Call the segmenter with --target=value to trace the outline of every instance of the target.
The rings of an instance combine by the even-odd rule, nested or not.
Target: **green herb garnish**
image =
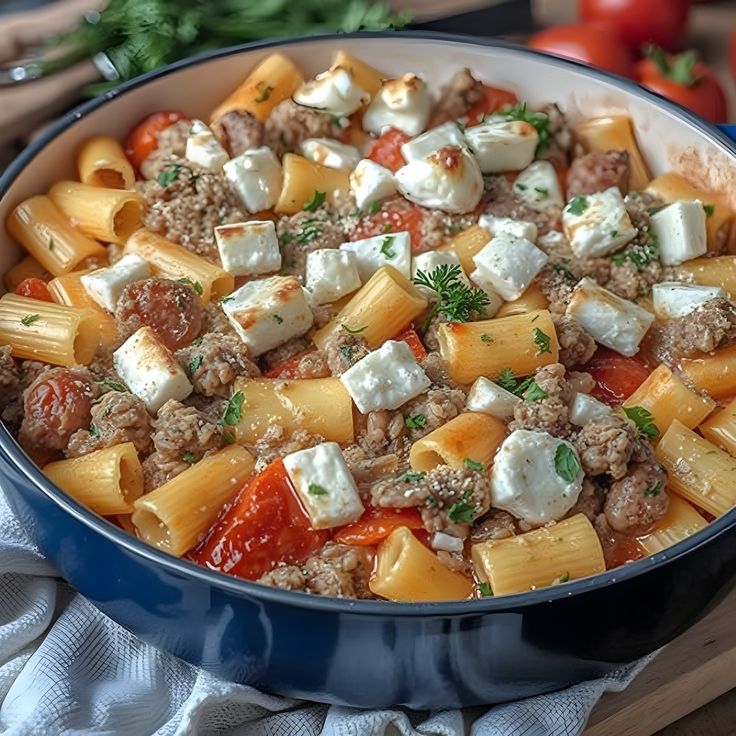
[[[157,177],[157,183],[163,187],[169,187],[178,177],[178,175],[182,168],[178,163],[170,168],[160,173]]]
[[[267,85],[263,80],[257,84],[257,89],[259,93],[257,97],[255,98],[255,102],[260,103],[268,100],[273,90],[273,86]]]
[[[192,345],[196,346],[200,346],[202,344],[203,340],[203,336],[198,336],[192,341]]]
[[[188,451],[181,454],[181,459],[185,462],[190,463],[190,464],[195,462],[195,457],[193,453]]]
[[[564,583],[569,582],[570,578],[570,576],[569,572],[565,572],[559,579],[560,583]]]
[[[100,432],[96,425],[92,422],[89,427],[89,432],[92,437],[99,438],[100,436]]]
[[[354,361],[354,347],[348,345],[340,346],[339,351],[341,355],[345,360],[348,364],[352,366]]]
[[[203,360],[203,355],[200,354],[196,356],[189,362],[188,367],[188,371],[190,376],[194,374],[200,367]]]
[[[486,333],[482,333],[480,336],[481,341],[485,343],[489,344],[494,342],[494,340],[491,336]]]
[[[529,403],[546,398],[548,395],[544,390],[539,387],[533,379],[531,379],[529,384],[525,389],[526,393],[524,397],[524,400]],[[523,384],[523,382],[517,390],[518,392]]]
[[[380,201],[376,201],[371,203],[368,207],[368,211],[371,215],[375,214],[380,210],[382,205]]]
[[[581,467],[578,457],[574,450],[567,443],[560,443],[556,449],[554,461],[556,472],[560,477],[569,483],[574,481],[577,477],[580,471]]]
[[[541,196],[537,199],[543,199],[549,197],[549,192],[548,188],[542,187],[534,187],[534,191],[535,191]]]
[[[54,251],[55,243],[53,237],[49,236],[47,246],[50,251]]]
[[[320,496],[327,495],[326,489],[322,486],[311,482],[308,486],[308,493],[311,495]]]
[[[279,314],[274,314],[273,317],[277,324],[282,324],[284,320],[283,319]]]
[[[426,473],[422,472],[408,471],[398,476],[398,480],[408,483],[419,482],[425,477]]]
[[[661,481],[656,481],[656,482],[646,487],[643,492],[643,496],[648,497],[655,497],[659,495],[661,489],[662,483]]]
[[[508,391],[513,393],[517,387],[518,383],[514,373],[511,368],[505,368],[500,373],[496,382],[498,385]]]
[[[203,293],[203,288],[199,281],[194,281],[188,277],[184,277],[177,280],[179,283],[190,286],[194,289],[197,294],[201,296]]]
[[[586,211],[589,205],[588,198],[582,195],[578,195],[571,200],[566,209],[571,215],[581,215]]]
[[[307,226],[300,230],[297,236],[297,240],[299,244],[306,244],[311,242],[317,238],[322,232],[322,228],[313,224],[308,224]]]
[[[242,391],[237,391],[232,396],[228,402],[223,415],[219,423],[228,426],[234,426],[240,422],[242,409],[245,399],[245,397]]]
[[[465,458],[463,462],[464,462],[465,467],[477,472],[481,472],[481,473],[485,471],[485,466],[481,463],[474,460],[470,458]]]
[[[116,392],[126,392],[127,390],[125,386],[117,382],[113,381],[109,379],[104,379],[99,382],[101,386],[105,386]]]
[[[311,199],[305,204],[303,208],[305,211],[314,212],[325,202],[326,197],[326,193],[315,190],[315,191]]]
[[[659,436],[660,432],[653,420],[652,414],[643,407],[638,405],[631,407],[622,407],[628,418],[637,426],[641,434],[649,438],[655,438]]]
[[[222,304],[234,300],[235,297],[232,295],[227,295],[222,297],[221,297],[219,301]]]
[[[381,246],[380,252],[388,259],[392,259],[396,257],[396,251],[392,247],[393,243],[395,240],[396,236],[392,235],[383,239]]]
[[[535,327],[533,330],[533,340],[539,349],[537,353],[537,356],[547,353],[551,353],[550,346],[551,338],[540,329]]]
[[[614,255],[611,258],[612,263],[617,266],[623,266],[628,259],[636,268],[640,270],[659,257],[659,251],[656,245],[652,244],[634,246]]]
[[[40,319],[40,314],[28,314],[21,319],[21,323],[25,326],[29,326],[36,322],[36,321]]]
[[[490,583],[486,582],[481,582],[478,586],[479,593],[483,597],[493,597],[494,594]]]
[[[475,507],[464,501],[452,503],[448,510],[448,518],[452,521],[458,523],[471,523],[475,519],[476,513]]]
[[[508,120],[518,120],[526,122],[532,125],[537,131],[539,137],[535,152],[536,155],[542,152],[549,146],[551,136],[549,116],[544,113],[528,111],[526,101],[513,106],[507,105],[499,112]]]
[[[359,334],[366,330],[368,325],[365,325],[361,327],[353,329],[341,322],[341,326],[344,331],[352,335]]]
[[[707,217],[709,217],[713,215],[715,211],[715,206],[711,204],[703,204],[703,209],[705,212]]]
[[[423,429],[426,425],[426,417],[421,414],[411,416],[407,416],[404,421],[405,425],[409,429]]]

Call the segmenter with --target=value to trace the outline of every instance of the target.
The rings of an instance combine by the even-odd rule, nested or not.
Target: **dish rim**
[[[736,509],[709,523],[705,529],[665,550],[608,571],[560,585],[509,595],[468,600],[410,603],[332,598],[279,589],[231,576],[170,555],[134,537],[84,506],[50,482],[20,446],[4,424],[0,422],[0,450],[25,478],[73,518],[129,553],[160,565],[170,574],[192,578],[227,592],[289,607],[370,616],[429,617],[454,617],[506,612],[564,599],[633,579],[669,564],[714,540],[736,525]],[[578,70],[595,79],[615,83],[628,92],[656,106],[665,108],[676,117],[697,129],[707,139],[736,159],[736,143],[708,121],[701,119],[685,108],[641,87],[631,80],[575,61],[553,56],[496,38],[430,31],[406,31],[402,30],[319,35],[306,37],[286,37],[245,43],[205,52],[178,61],[124,83],[97,98],[80,104],[58,119],[23,151],[0,176],[0,198],[4,197],[20,173],[54,138],[97,109],[152,81],[206,61],[237,55],[246,51],[317,42],[406,37],[417,40],[446,42],[461,45],[501,49],[524,56],[536,56],[552,66]]]

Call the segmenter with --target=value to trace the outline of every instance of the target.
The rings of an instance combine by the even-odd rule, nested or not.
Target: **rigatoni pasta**
[[[318,191],[332,200],[336,194],[345,193],[349,190],[348,172],[343,169],[330,168],[295,154],[285,154],[283,161],[283,183],[280,196],[274,208],[277,213],[284,214],[294,214],[303,210],[305,206],[310,202]]]
[[[29,255],[23,258],[19,261],[9,270],[4,274],[4,282],[5,286],[8,291],[15,291],[19,284],[28,278],[37,278],[43,281],[47,281],[53,277],[36,259]]]
[[[682,360],[681,366],[684,373],[697,390],[704,392],[714,399],[718,400],[729,396],[736,392],[736,345],[719,349],[711,354],[707,354],[700,357]]]
[[[94,136],[83,143],[77,156],[77,165],[80,181],[85,184],[106,188],[131,190],[135,183],[135,172],[119,142],[109,136]]]
[[[705,422],[698,427],[699,432],[708,440],[729,452],[732,456],[736,456],[736,398],[721,409],[708,418]]]
[[[496,313],[497,318],[529,313],[547,309],[549,304],[547,299],[538,283],[535,282],[526,289],[523,294],[513,301],[504,302]]]
[[[453,236],[443,245],[437,250],[454,252],[457,256],[465,273],[470,273],[475,270],[476,266],[473,259],[491,239],[491,235],[488,230],[478,225],[474,225],[469,228]]]
[[[654,554],[670,547],[694,534],[707,526],[707,521],[688,501],[676,495],[671,495],[667,513],[650,532],[636,540],[646,554]]]

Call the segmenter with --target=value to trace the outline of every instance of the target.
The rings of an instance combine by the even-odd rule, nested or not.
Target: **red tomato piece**
[[[50,293],[45,282],[41,279],[34,277],[28,277],[19,283],[15,290],[15,294],[42,301],[53,302],[53,298]]]
[[[300,564],[323,547],[329,538],[329,532],[312,530],[309,519],[303,510],[291,485],[282,460],[278,459],[270,464],[264,471],[246,483],[233,503],[218,520],[203,543],[190,554],[190,559],[201,565],[238,577],[254,580],[272,569],[277,562],[282,561],[288,564]]]
[[[633,70],[631,57],[627,48],[617,37],[614,32],[606,28],[590,24],[555,25],[533,35],[528,42],[529,47],[549,54],[579,61],[583,63],[613,72],[626,77],[633,77]]]
[[[729,46],[729,61],[731,73],[735,81],[736,79],[736,24],[731,31]]]
[[[409,328],[394,338],[396,341],[403,341],[409,345],[416,359],[420,364],[427,356],[427,352],[417,332],[413,328]]]
[[[678,48],[687,23],[690,0],[579,0],[580,19],[587,23],[596,23],[611,29],[628,47],[632,52],[637,52],[645,43],[653,43],[671,50]]]
[[[298,368],[299,364],[304,357],[312,351],[307,350],[298,353],[283,361],[275,364],[263,372],[263,377],[268,378],[294,379],[301,377]]]
[[[635,561],[644,557],[645,555],[643,550],[635,539],[612,531],[613,541],[612,547],[609,553],[609,567],[611,568],[620,566],[629,562]]]
[[[383,234],[389,235],[393,232],[409,231],[413,255],[422,252],[423,235],[422,228],[425,218],[424,209],[405,200],[393,200],[383,204],[377,212],[363,216],[351,236],[351,240],[359,240]]]
[[[126,156],[137,169],[141,164],[158,146],[158,133],[179,121],[189,119],[183,112],[175,110],[167,110],[154,113],[146,117],[133,128],[126,139],[124,146]]]
[[[479,124],[485,115],[489,115],[500,110],[507,105],[513,106],[518,102],[518,98],[514,92],[508,90],[487,85],[483,85],[484,97],[473,105],[467,112],[467,125],[471,126]]]
[[[646,379],[651,372],[636,359],[622,356],[610,350],[600,348],[589,363],[584,366],[584,370],[590,373],[595,380],[597,385],[592,392],[593,396],[609,404],[620,404],[632,394]]]
[[[366,157],[394,172],[406,164],[406,162],[399,147],[411,139],[411,137],[398,129],[390,128],[371,144]]]
[[[421,530],[423,526],[420,513],[416,508],[395,509],[391,508],[381,509],[369,506],[364,513],[358,520],[340,528],[332,539],[339,543],[360,546],[375,546],[399,527],[406,527],[413,530]]]

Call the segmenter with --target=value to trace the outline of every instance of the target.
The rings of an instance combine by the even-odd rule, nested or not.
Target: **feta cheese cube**
[[[504,510],[530,525],[537,526],[563,518],[576,503],[582,489],[584,475],[575,448],[569,443],[541,431],[515,430],[506,438],[497,451],[491,471],[492,507]],[[576,460],[578,471],[570,481],[559,473],[569,470]],[[566,455],[572,461],[564,464],[557,462],[558,453]]]
[[[247,210],[251,213],[269,209],[275,205],[280,195],[282,184],[282,168],[280,162],[270,148],[263,146],[258,148],[250,149],[239,156],[227,162],[223,168],[226,177],[241,199]]]
[[[479,217],[478,224],[490,232],[494,236],[502,234],[509,234],[523,238],[533,243],[537,241],[538,231],[536,224],[528,221],[516,220],[510,218],[498,217],[488,214],[484,214]]]
[[[510,420],[514,414],[514,409],[520,401],[518,397],[489,379],[481,376],[473,384],[467,397],[466,406],[468,410],[489,414],[504,421]]]
[[[456,123],[448,122],[429,130],[401,145],[401,153],[407,162],[422,160],[439,149],[448,146],[454,146],[467,147],[465,137]]]
[[[420,77],[413,74],[406,74],[400,78],[385,81],[365,111],[362,120],[363,130],[379,136],[385,128],[393,127],[411,136],[416,136],[423,131],[428,121],[433,101],[427,85]]]
[[[544,211],[552,207],[563,208],[564,200],[555,168],[547,161],[542,160],[533,162],[517,176],[513,186],[513,191],[532,208],[539,211]]]
[[[372,411],[385,409],[390,410],[396,409],[423,392],[430,386],[431,382],[416,360],[409,346],[404,342],[389,340],[357,362],[340,376],[340,380],[350,394],[359,410],[364,414]]]
[[[357,487],[338,444],[334,442],[324,442],[313,447],[286,455],[283,460],[286,471],[309,517],[314,529],[327,529],[347,524],[359,518],[364,511]]]
[[[667,320],[685,316],[706,302],[717,297],[726,298],[727,294],[723,288],[715,286],[708,286],[679,282],[661,282],[653,285],[652,290],[653,306],[655,314],[659,319]]]
[[[123,380],[131,392],[143,401],[150,412],[154,413],[169,400],[181,401],[191,394],[193,387],[171,352],[160,341],[150,326],[143,326],[127,339],[113,354],[112,358],[114,367],[117,373]]]
[[[436,250],[426,252],[414,257],[412,261],[412,269],[411,273],[412,279],[416,277],[418,270],[428,275],[430,275],[439,265],[458,266],[459,270],[458,279],[470,287],[470,283],[462,268],[460,261],[456,253],[452,251],[440,251]],[[428,287],[419,285],[415,287],[428,298],[432,299],[436,298],[436,292]]]
[[[351,190],[355,198],[357,206],[362,209],[367,207],[375,202],[379,202],[396,194],[397,188],[394,175],[390,170],[368,159],[362,159],[351,173],[349,178]]]
[[[150,271],[147,261],[134,254],[129,254],[122,257],[111,266],[98,269],[80,277],[80,281],[93,300],[108,311],[114,312],[119,298],[126,285],[150,277]]]
[[[617,250],[637,236],[637,230],[632,224],[620,191],[617,187],[612,187],[602,192],[574,197],[563,210],[562,219],[564,232],[575,255],[580,258],[591,258],[604,256]]]
[[[525,169],[532,163],[539,138],[536,128],[528,122],[516,120],[504,121],[494,120],[466,128],[465,135],[469,146],[479,163],[482,173],[487,174]]]
[[[483,191],[483,178],[475,158],[464,147],[454,146],[446,146],[429,155],[424,159],[411,162],[399,169],[395,175],[399,191],[409,200],[425,207],[434,208],[453,213],[464,213],[472,210],[479,204]]]
[[[572,298],[566,310],[566,314],[574,319],[599,343],[616,351],[625,356],[633,356],[638,352],[639,344],[654,320],[654,315],[636,304],[620,297],[600,286],[592,279],[585,277],[574,288]]]
[[[361,282],[354,253],[335,249],[318,249],[307,254],[306,263],[306,288],[311,294],[314,305],[320,305],[332,302],[360,288]]]
[[[298,104],[337,116],[349,116],[370,101],[370,95],[357,84],[351,71],[343,66],[336,66],[318,75],[312,80],[304,82],[293,94],[293,100]]]
[[[354,169],[362,157],[356,147],[342,143],[336,140],[327,138],[309,138],[300,143],[301,154],[307,159],[330,168],[341,169]]]
[[[340,245],[340,250],[350,252],[355,255],[360,280],[364,283],[381,267],[388,265],[396,269],[407,278],[411,278],[411,243],[409,233],[402,231],[344,243]]]
[[[248,348],[251,356],[256,357],[274,348],[292,338],[305,334],[313,325],[313,314],[309,306],[304,290],[296,277],[290,276],[274,276],[265,279],[248,282],[221,300],[221,304],[223,311],[237,333]]]
[[[281,267],[281,253],[274,223],[270,220],[260,221],[252,221],[216,226],[214,231],[223,269],[234,275],[256,275],[278,271]]]
[[[493,317],[505,301],[496,291],[492,282],[480,269],[476,268],[470,273],[469,277],[472,285],[483,290],[489,299],[489,303],[486,307],[485,314],[487,318]]]
[[[651,216],[651,226],[659,248],[661,263],[667,266],[678,265],[685,261],[704,255],[707,250],[706,214],[701,201],[677,201],[666,206]]]
[[[548,256],[528,240],[508,234],[502,234],[495,237],[476,254],[473,259],[482,276],[486,278],[496,292],[507,301],[515,300],[523,293],[548,260]]]
[[[570,407],[570,422],[578,426],[583,426],[594,420],[609,416],[613,413],[611,407],[598,400],[589,394],[576,392]]]
[[[462,552],[464,548],[464,541],[456,536],[442,532],[435,532],[432,536],[430,543],[433,549],[446,551],[449,552]]]
[[[186,142],[185,157],[192,162],[214,171],[220,171],[229,159],[228,154],[218,141],[211,129],[199,120],[193,120],[190,134]]]

